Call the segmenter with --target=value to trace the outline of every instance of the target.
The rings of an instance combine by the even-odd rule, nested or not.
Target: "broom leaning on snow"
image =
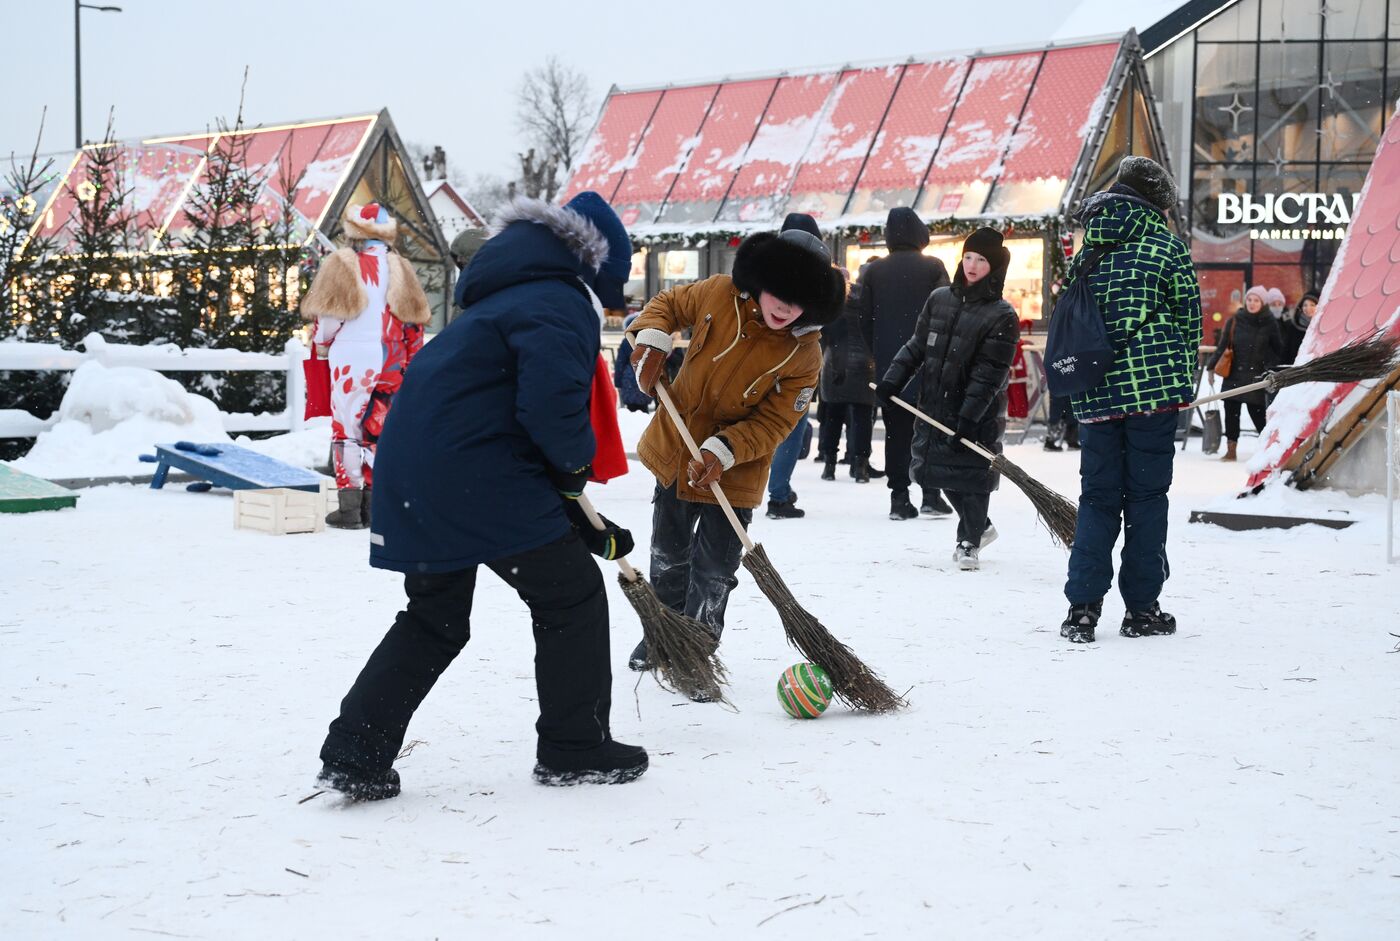
[[[1271,393],[1290,386],[1306,382],[1350,383],[1384,378],[1399,366],[1396,358],[1400,343],[1400,336],[1382,337],[1380,329],[1375,329],[1351,343],[1300,365],[1281,368],[1266,374],[1263,380],[1200,398],[1182,408],[1193,409],[1205,404],[1242,395],[1259,390],[1266,390]]]
[[[626,597],[638,614],[648,652],[649,669],[663,687],[693,698],[704,697],[706,701],[728,703],[721,688],[727,681],[726,669],[716,654],[718,642],[709,629],[699,621],[674,611],[662,604],[649,583],[625,558],[618,558],[619,582]],[[586,496],[579,494],[578,504],[593,527],[601,532],[606,525]]]
[[[1025,494],[1057,544],[1068,546],[1073,542],[1077,521],[1077,505],[1041,483],[1003,455],[994,453],[974,442],[960,436],[952,429],[896,396],[892,401],[944,434],[953,438],[989,462],[992,469],[1004,475]],[[876,385],[872,382],[869,388],[876,389]]]
[[[891,689],[845,645],[833,637],[823,625],[800,605],[773,566],[762,547],[752,542],[718,483],[713,483],[710,489],[744,547],[742,563],[754,578],[759,588],[777,609],[789,642],[810,661],[823,667],[830,676],[835,694],[854,709],[880,713],[892,711],[905,705],[905,701]],[[677,410],[664,384],[657,382],[654,393],[666,410],[696,461],[703,461],[697,445]]]

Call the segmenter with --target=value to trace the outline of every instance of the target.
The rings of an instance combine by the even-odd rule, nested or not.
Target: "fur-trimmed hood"
[[[547,280],[563,281],[585,295],[610,250],[607,238],[595,224],[578,212],[537,199],[516,198],[499,212],[491,230],[491,235],[459,277],[454,295],[456,305],[464,309],[499,291],[519,284]]]
[[[311,286],[301,302],[299,309],[303,318],[308,320],[319,317],[347,321],[357,318],[368,307],[368,295],[360,279],[360,266],[358,252],[345,246],[322,260]],[[387,300],[391,313],[403,323],[418,325],[426,324],[431,320],[432,311],[425,293],[411,264],[395,251],[387,250],[384,257],[389,279]]]
[[[496,237],[517,221],[543,225],[562,241],[565,245],[590,270],[590,275],[596,272],[608,257],[609,245],[607,238],[593,222],[570,208],[527,197],[517,197],[498,212],[491,229],[491,236]]]
[[[764,290],[785,302],[801,307],[804,313],[791,325],[794,332],[813,327],[822,327],[834,322],[841,315],[846,295],[846,281],[840,272],[814,252],[769,231],[748,236],[738,248],[731,277],[740,291],[755,299]]]

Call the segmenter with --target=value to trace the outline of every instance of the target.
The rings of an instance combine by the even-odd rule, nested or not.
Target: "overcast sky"
[[[515,89],[523,72],[553,54],[587,73],[599,102],[612,83],[625,87],[864,60],[898,60],[921,53],[1036,43],[1054,35],[1079,0],[997,0],[993,3],[928,0],[783,0],[582,3],[562,0],[504,0],[463,2],[328,0],[92,0],[123,6],[122,13],[82,12],[84,136],[99,138],[109,109],[115,108],[117,136],[135,138],[202,130],[220,116],[233,117],[245,64],[251,68],[245,110],[249,124],[272,124],[388,108],[406,141],[445,147],[451,163],[468,172],[511,173],[518,139],[513,117]],[[73,9],[67,0],[5,2],[7,83],[0,104],[0,154],[31,149],[43,106],[49,107],[42,149],[55,151],[73,148]]]

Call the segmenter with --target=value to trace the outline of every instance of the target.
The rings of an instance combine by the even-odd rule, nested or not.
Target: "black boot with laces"
[[[1092,603],[1071,605],[1067,616],[1061,626],[1061,636],[1073,643],[1082,644],[1093,643],[1095,639],[1095,631],[1102,612],[1102,601]]]

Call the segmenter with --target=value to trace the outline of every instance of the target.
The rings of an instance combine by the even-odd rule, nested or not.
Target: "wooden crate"
[[[321,532],[325,529],[326,499],[324,490],[317,493],[281,488],[234,491],[235,528],[264,532],[276,535]]]

